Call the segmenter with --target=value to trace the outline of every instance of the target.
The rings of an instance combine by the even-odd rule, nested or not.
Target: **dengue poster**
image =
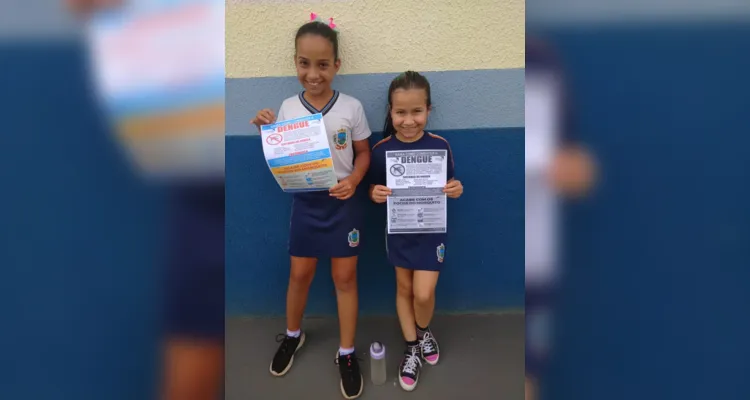
[[[447,198],[443,191],[447,178],[447,165],[448,159],[447,150],[410,150],[406,151],[386,151],[387,186],[391,189],[392,193],[387,202],[388,210],[388,234],[446,233],[447,229]]]
[[[261,126],[261,137],[264,154],[270,170],[282,190],[286,192],[303,192],[328,190],[338,182],[333,165],[330,147],[322,114],[317,114]]]

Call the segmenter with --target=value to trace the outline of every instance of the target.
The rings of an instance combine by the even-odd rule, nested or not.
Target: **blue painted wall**
[[[591,28],[573,27],[550,30],[546,36],[557,46],[571,77],[580,137],[589,143],[601,161],[602,184],[587,206],[573,208],[567,237],[572,246],[561,304],[558,346],[559,356],[553,364],[548,387],[551,399],[587,399],[629,400],[638,398],[687,399],[750,399],[750,387],[746,380],[750,365],[748,306],[750,302],[750,112],[750,27],[746,24],[674,24],[658,23]]]
[[[0,371],[0,399],[99,399],[126,400],[150,398],[154,394],[159,317],[159,297],[164,203],[163,193],[142,186],[130,172],[103,119],[96,113],[85,70],[85,50],[75,42],[29,42],[18,44],[8,41],[0,45],[0,109],[3,124],[0,139],[0,283],[1,341],[5,343]]]
[[[441,312],[493,311],[524,308],[524,255],[523,251],[524,209],[524,69],[424,72],[430,82],[433,108],[427,126],[430,131],[445,136],[454,151],[457,177],[464,183],[465,193],[459,200],[449,202],[449,248],[444,271],[438,283],[436,308]],[[226,184],[227,295],[227,315],[284,315],[289,266],[287,246],[291,197],[282,192],[268,170],[256,129],[247,122],[261,108],[277,109],[282,101],[301,89],[297,77],[229,78],[226,85],[227,101]],[[361,314],[393,314],[395,310],[395,273],[385,256],[385,209],[372,204],[365,193],[369,183],[360,185],[362,202],[369,206],[367,225],[361,229],[363,250],[358,267]],[[397,73],[337,75],[333,87],[362,101],[372,134],[371,145],[380,140],[386,111],[388,86]],[[319,266],[308,303],[307,314],[336,315],[335,293],[330,276],[330,265],[328,260]]]
[[[457,174],[465,186],[465,196],[449,203],[449,228],[450,252],[438,285],[437,308],[443,311],[484,311],[511,308],[522,308],[524,291],[523,252],[524,209],[523,150],[523,128],[434,131],[449,140],[453,149]],[[283,315],[289,272],[287,245],[291,197],[281,191],[273,179],[263,158],[259,136],[228,136],[226,148],[226,166],[227,314],[232,315]],[[385,257],[385,209],[370,202],[365,192],[368,183],[360,186],[360,200],[368,205],[367,227],[361,229],[363,250],[358,267],[361,313],[366,314],[393,314],[395,310],[395,274]],[[307,314],[334,314],[336,309],[334,288],[331,280],[329,262],[319,264],[308,302]],[[383,136],[376,133],[371,139],[373,144]]]

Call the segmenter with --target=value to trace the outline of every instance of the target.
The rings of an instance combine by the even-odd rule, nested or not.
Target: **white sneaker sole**
[[[306,336],[304,332],[300,335],[300,341],[295,350],[294,354],[291,358],[289,363],[284,370],[278,373],[273,370],[273,360],[269,368],[269,370],[272,375],[278,377],[284,376],[291,368],[293,364],[295,355],[302,347],[305,342]]]
[[[413,385],[408,385],[399,377],[398,381],[402,389],[408,392],[410,392],[414,390],[417,386],[419,380],[419,376],[417,376]]]
[[[361,396],[362,392],[363,392],[364,382],[363,376],[361,375],[362,384],[359,391],[356,395],[349,397],[345,392],[342,381],[340,381],[340,389],[342,394],[344,398],[348,400],[355,399]]]
[[[423,358],[424,361],[428,364],[432,366],[434,366],[438,364],[439,360],[439,352],[438,354],[438,359],[437,357],[434,361],[430,361],[424,357]]]

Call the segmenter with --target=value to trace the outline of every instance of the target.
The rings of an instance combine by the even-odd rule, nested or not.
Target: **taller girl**
[[[285,375],[291,368],[295,354],[305,343],[305,333],[301,331],[301,323],[318,258],[330,258],[337,297],[340,337],[337,359],[341,377],[340,386],[344,399],[355,399],[362,394],[363,380],[355,353],[354,345],[358,311],[358,298],[356,272],[362,216],[360,200],[353,198],[355,190],[366,174],[370,163],[370,151],[368,139],[371,133],[362,105],[357,99],[332,89],[331,84],[341,65],[337,32],[329,24],[313,21],[301,26],[296,34],[294,59],[298,79],[304,91],[283,101],[277,118],[271,109],[260,110],[252,122],[258,126],[318,113],[322,113],[327,132],[334,166],[339,182],[327,192],[314,192],[294,194],[290,230],[289,251],[291,258],[291,270],[286,302],[287,331],[279,340],[281,344],[272,361],[269,371],[275,376]]]

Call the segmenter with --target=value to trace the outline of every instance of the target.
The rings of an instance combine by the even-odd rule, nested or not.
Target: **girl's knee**
[[[333,272],[332,276],[334,283],[336,289],[340,291],[347,291],[356,289],[357,282],[356,281],[356,268],[351,268],[349,269],[338,269]]]
[[[290,275],[290,284],[297,286],[309,286],[312,282],[314,275],[315,270],[312,268],[292,268]]]
[[[412,296],[413,290],[411,281],[398,281],[397,284],[397,292],[398,296],[403,297],[407,297],[411,298]]]
[[[407,297],[411,298],[413,294],[413,277],[412,272],[397,268],[397,295],[400,297]]]
[[[415,303],[420,304],[427,304],[431,303],[434,299],[434,290],[430,289],[414,287],[413,294]]]

